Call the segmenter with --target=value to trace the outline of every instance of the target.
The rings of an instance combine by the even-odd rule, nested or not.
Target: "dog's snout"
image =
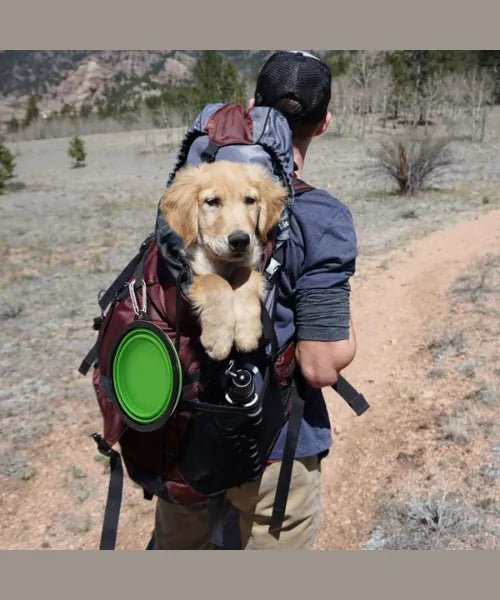
[[[241,252],[245,250],[248,246],[250,242],[250,238],[249,234],[240,230],[238,230],[231,233],[228,237],[228,241],[230,246],[233,250]]]

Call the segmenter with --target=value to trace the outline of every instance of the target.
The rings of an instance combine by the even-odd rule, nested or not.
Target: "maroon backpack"
[[[159,210],[154,233],[143,242],[139,252],[99,300],[102,315],[94,320],[94,328],[98,330],[97,342],[82,363],[79,371],[84,374],[93,366],[93,385],[104,422],[103,435],[93,434],[100,450],[111,458],[111,481],[101,547],[114,547],[121,489],[121,459],[113,445],[118,442],[129,477],[142,486],[146,498],[157,496],[172,502],[187,504],[209,499],[220,508],[226,489],[260,477],[275,439],[291,412],[292,402],[291,385],[294,368],[294,347],[292,341],[284,348],[277,348],[273,325],[276,283],[288,233],[288,215],[293,199],[293,151],[289,127],[283,116],[274,109],[256,108],[247,113],[239,105],[219,105],[206,106],[195,119],[181,144],[177,162],[167,184],[171,184],[178,170],[186,164],[197,164],[203,161],[226,160],[262,163],[273,178],[282,182],[289,189],[289,197],[280,222],[270,236],[262,267],[266,288],[265,300],[262,307],[263,341],[259,349],[250,356],[233,352],[226,361],[216,362],[208,357],[199,340],[200,330],[185,293],[192,276],[182,240],[170,227]],[[136,319],[129,286],[132,281],[139,304],[145,288],[147,299],[147,321],[159,327],[174,343],[179,355],[183,382],[181,398],[174,412],[160,428],[150,431],[139,431],[126,422],[116,402],[109,365],[113,346],[125,328]],[[258,404],[250,409],[224,403],[224,373],[236,364],[256,373]],[[277,507],[273,528],[278,532],[286,507]],[[220,527],[211,535],[215,544],[220,543]],[[300,425],[300,402],[296,419]]]

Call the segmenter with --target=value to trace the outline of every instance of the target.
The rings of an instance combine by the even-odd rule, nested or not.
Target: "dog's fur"
[[[194,280],[188,294],[199,316],[202,332],[201,341],[209,356],[217,360],[227,358],[234,344],[239,351],[248,352],[258,347],[261,334],[260,303],[263,287],[261,274],[255,269],[259,266],[268,232],[279,220],[287,194],[283,186],[272,181],[262,166],[227,161],[220,161],[182,168],[177,174],[173,183],[166,191],[160,204],[161,211],[172,228],[183,238],[194,273]],[[234,248],[235,234],[248,240],[248,245],[243,248]]]

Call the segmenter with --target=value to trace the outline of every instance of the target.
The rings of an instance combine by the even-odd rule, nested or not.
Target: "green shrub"
[[[7,181],[14,177],[15,160],[12,154],[4,145],[0,143],[0,195],[4,193],[6,186]]]
[[[68,150],[68,155],[73,159],[72,168],[77,168],[85,166],[85,160],[86,156],[84,144],[83,140],[76,135],[70,142]]]

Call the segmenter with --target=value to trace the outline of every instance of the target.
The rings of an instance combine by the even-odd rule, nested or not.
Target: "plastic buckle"
[[[95,432],[91,435],[96,443],[100,453],[110,458],[111,458],[113,452],[114,452],[110,445],[106,441],[100,434]]]

